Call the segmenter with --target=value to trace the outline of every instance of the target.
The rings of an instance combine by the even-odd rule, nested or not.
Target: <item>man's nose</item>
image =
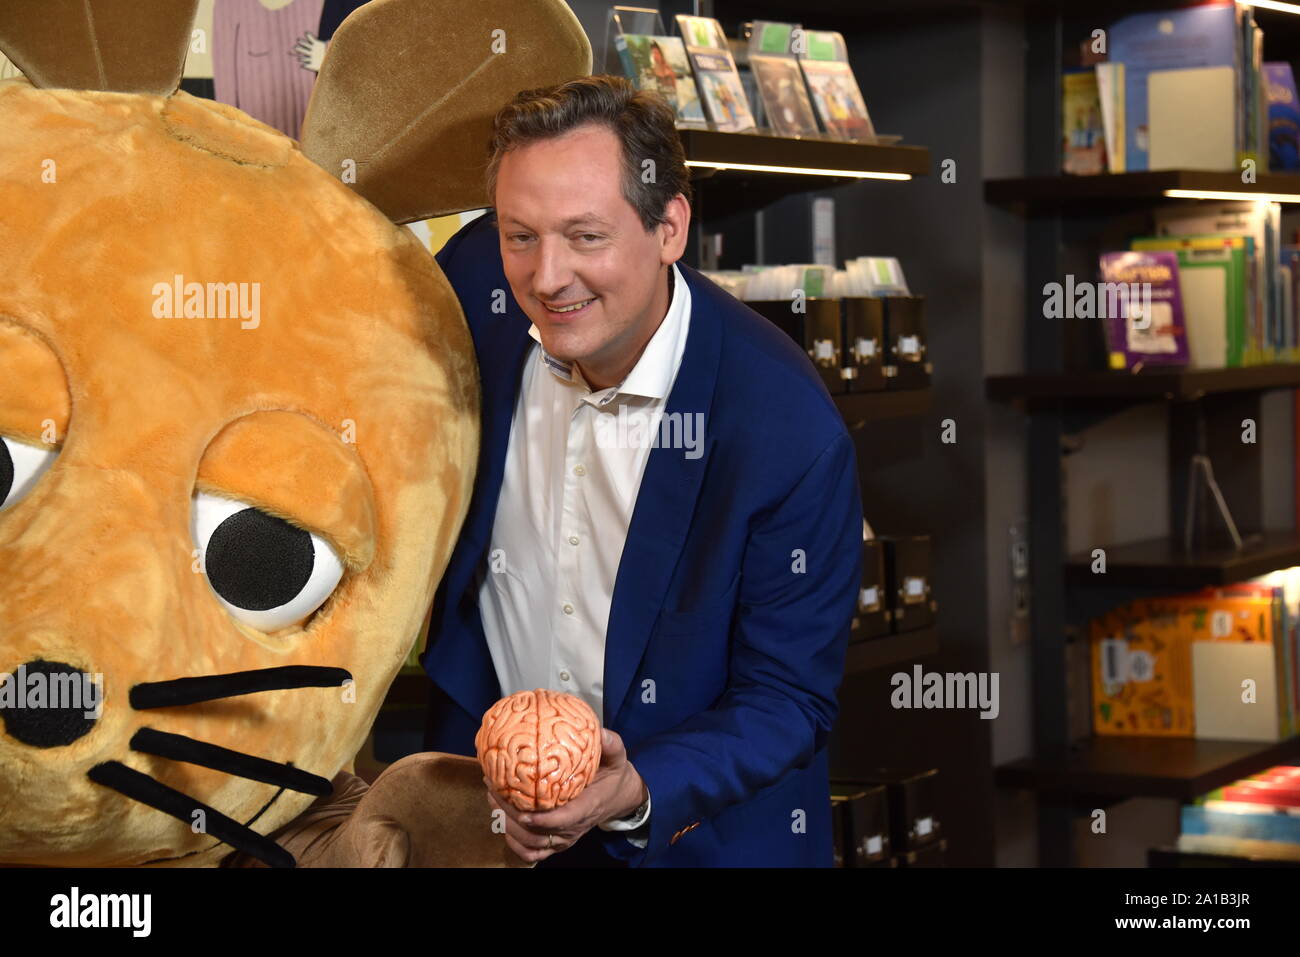
[[[567,248],[563,240],[546,237],[538,240],[538,257],[533,279],[534,292],[537,297],[544,300],[554,300],[573,283],[574,273],[569,261]]]
[[[51,748],[69,745],[89,732],[97,722],[97,710],[87,698],[92,695],[90,675],[68,664],[37,659],[24,664],[13,673],[0,677],[0,718],[8,735],[22,743],[37,748]]]

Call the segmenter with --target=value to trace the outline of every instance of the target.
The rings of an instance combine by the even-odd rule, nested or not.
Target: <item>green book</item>
[[[1246,237],[1222,235],[1194,235],[1190,236],[1146,237],[1133,240],[1130,248],[1135,251],[1173,251],[1178,255],[1180,283],[1192,368],[1240,367],[1244,362],[1247,338],[1246,324],[1248,254]]]

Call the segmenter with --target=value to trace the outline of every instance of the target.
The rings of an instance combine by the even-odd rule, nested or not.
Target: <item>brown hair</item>
[[[559,136],[588,123],[605,125],[621,141],[623,158],[623,196],[636,211],[647,232],[664,222],[665,205],[680,192],[690,202],[691,190],[682,144],[675,128],[675,110],[657,93],[637,90],[626,78],[599,75],[578,78],[552,87],[519,92],[495,117],[487,175],[488,194],[495,202],[495,190],[500,161],[507,151],[536,141]],[[653,161],[653,173],[648,183],[643,176],[643,162]]]

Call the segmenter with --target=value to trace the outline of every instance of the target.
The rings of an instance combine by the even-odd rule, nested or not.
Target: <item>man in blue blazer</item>
[[[475,343],[483,393],[481,457],[474,498],[433,605],[424,667],[434,684],[425,748],[471,755],[482,714],[504,694],[541,687],[572,692],[592,704],[606,729],[600,772],[577,799],[553,811],[524,815],[487,792],[487,802],[504,813],[509,846],[542,866],[829,866],[832,859],[828,747],[861,572],[862,515],[853,442],[810,360],[786,334],[680,262],[689,222],[689,182],[670,107],[614,77],[590,77],[520,95],[498,115],[488,181],[496,210],[462,228],[436,257],[462,302]],[[653,444],[626,425],[650,422]]]

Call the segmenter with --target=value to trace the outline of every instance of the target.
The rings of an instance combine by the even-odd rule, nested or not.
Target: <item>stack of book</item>
[[[1300,115],[1296,112],[1295,87],[1290,64],[1262,62],[1263,36],[1250,7],[1230,2],[1128,15],[1092,37],[1084,54],[1089,65],[1063,76],[1063,172],[1076,174],[1115,173],[1168,169],[1249,170],[1252,174],[1300,167]]]
[[[1131,369],[1141,364],[1174,364],[1197,368],[1221,368],[1300,361],[1300,300],[1296,287],[1300,280],[1300,248],[1282,243],[1280,205],[1262,202],[1203,202],[1192,205],[1164,207],[1155,211],[1155,235],[1133,238],[1127,251],[1102,254],[1096,316],[1104,319],[1110,368]],[[1151,311],[1112,308],[1118,293],[1136,294]]]
[[[1090,625],[1093,730],[1096,735],[1187,737],[1268,742],[1282,740],[1297,732],[1297,693],[1300,688],[1300,631],[1297,627],[1300,597],[1300,578],[1294,570],[1269,577],[1266,583],[1251,583],[1162,598],[1137,600],[1093,620]]]
[[[1178,849],[1185,852],[1264,858],[1276,860],[1300,860],[1300,766],[1276,766],[1261,773],[1216,790],[1181,808],[1181,831],[1178,841]]]

